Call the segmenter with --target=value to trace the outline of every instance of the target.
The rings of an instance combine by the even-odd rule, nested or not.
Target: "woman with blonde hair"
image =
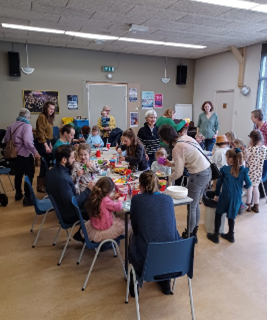
[[[173,120],[175,119],[176,113],[175,109],[171,108],[169,108],[164,112],[163,116],[159,117],[157,121],[156,120],[156,125],[159,129],[162,125],[166,124],[168,124],[170,125],[176,129],[177,125]]]

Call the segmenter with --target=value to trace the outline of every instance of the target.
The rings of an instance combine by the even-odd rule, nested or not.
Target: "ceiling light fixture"
[[[61,30],[45,28],[34,27],[28,26],[18,25],[2,23],[2,27],[5,28],[15,29],[22,30],[38,32],[51,33],[59,34],[63,34],[66,32],[62,30]]]
[[[129,31],[133,33],[140,32],[148,32],[148,27],[143,25],[141,25],[131,24],[129,30]]]
[[[65,33],[66,35],[78,37],[91,39],[104,40],[118,40],[119,38],[114,36],[102,35],[98,34],[86,33],[78,32],[66,31]]]

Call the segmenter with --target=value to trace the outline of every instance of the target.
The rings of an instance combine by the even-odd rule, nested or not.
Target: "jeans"
[[[16,193],[22,193],[22,189],[21,187],[22,183],[23,175],[27,175],[31,183],[31,185],[34,177],[35,170],[34,163],[34,159],[32,155],[25,157],[18,155],[16,159],[15,160],[15,187]],[[27,184],[24,181],[24,190],[25,196],[26,198],[30,198],[30,191]]]
[[[217,140],[213,138],[211,139],[206,139],[204,140],[205,146],[206,151],[212,151],[214,145],[216,141]]]
[[[199,203],[200,199],[204,192],[208,184],[211,179],[211,169],[210,167],[198,173],[194,174],[190,174],[188,185],[188,197],[192,198],[194,200],[191,204],[191,210],[190,229],[190,233],[192,233],[194,228],[199,225],[200,216],[200,212]]]

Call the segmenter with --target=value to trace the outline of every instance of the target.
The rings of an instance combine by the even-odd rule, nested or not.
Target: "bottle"
[[[111,174],[110,169],[111,168],[107,168],[106,172],[106,176],[109,177],[110,177],[110,172]]]

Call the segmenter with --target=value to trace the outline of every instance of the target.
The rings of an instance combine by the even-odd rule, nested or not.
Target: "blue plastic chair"
[[[137,283],[142,288],[143,282],[156,282],[165,280],[174,279],[172,290],[172,294],[174,291],[176,278],[181,277],[187,274],[191,308],[192,319],[195,319],[191,284],[191,280],[193,276],[193,268],[194,254],[195,238],[191,236],[191,238],[179,240],[180,241],[161,243],[149,243],[145,263],[143,269],[142,276],[136,273],[132,264],[129,263],[127,280],[126,301],[127,304],[128,302],[130,279],[131,270],[133,274],[134,287],[137,313],[137,319],[140,320]]]
[[[53,138],[55,141],[58,140],[60,135],[59,134],[59,127],[57,126],[53,126]]]
[[[3,174],[7,174],[12,188],[14,191],[14,187],[12,183],[10,178],[9,173],[11,170],[12,169],[8,168],[2,167],[4,168],[0,168],[0,182],[3,190],[6,195],[6,192],[3,185],[1,178],[2,173]]]
[[[58,219],[60,224],[60,226],[55,238],[53,245],[56,245],[57,240],[61,229],[66,230],[68,237],[64,247],[60,258],[58,264],[58,266],[60,266],[70,240],[71,240],[71,237],[74,227],[80,223],[80,221],[78,220],[73,224],[66,224],[63,220],[62,216],[58,208],[57,204],[55,200],[51,194],[48,194],[49,199],[50,199],[52,204],[54,208]],[[72,229],[71,230],[69,234],[68,229]]]
[[[39,215],[44,215],[42,222],[40,226],[33,245],[32,248],[35,248],[35,246],[39,237],[40,234],[47,215],[49,212],[54,211],[54,209],[50,200],[48,199],[43,199],[41,200],[37,198],[36,197],[33,190],[32,186],[28,177],[29,176],[25,176],[24,180],[28,185],[30,191],[31,199],[33,203],[35,209],[36,215],[32,226],[30,232],[32,232],[36,222]]]
[[[87,230],[86,230],[83,218],[79,208],[75,197],[73,195],[72,199],[72,203],[79,217],[80,223],[84,237],[85,242],[82,249],[81,253],[77,262],[77,264],[79,264],[85,248],[90,249],[94,249],[96,252],[87,275],[85,282],[82,288],[82,291],[84,291],[95,263],[98,256],[101,248],[104,243],[111,242],[114,251],[115,257],[117,256],[116,252],[116,250],[118,254],[123,268],[124,277],[126,278],[127,276],[125,270],[124,264],[122,259],[118,245],[116,241],[120,240],[124,238],[124,236],[121,236],[115,239],[109,239],[105,240],[100,243],[91,242],[88,237]]]

